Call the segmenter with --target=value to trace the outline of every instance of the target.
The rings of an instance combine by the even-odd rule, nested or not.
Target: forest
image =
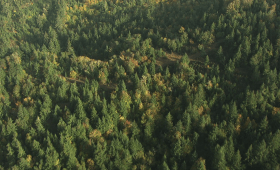
[[[23,170],[27,169],[44,170],[84,170],[250,170],[280,170],[280,2],[276,0],[0,0],[0,169]]]

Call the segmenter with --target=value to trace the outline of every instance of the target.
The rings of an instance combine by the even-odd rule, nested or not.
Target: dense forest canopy
[[[89,169],[104,170],[108,169],[133,170],[159,169],[164,170],[231,170],[280,169],[280,9],[278,0],[45,0],[0,0],[0,125],[0,169]]]

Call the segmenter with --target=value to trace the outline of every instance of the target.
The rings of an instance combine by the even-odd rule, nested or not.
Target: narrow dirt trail
[[[178,53],[166,53],[166,58],[161,57],[156,59],[156,65],[164,67],[175,63],[182,58],[182,55],[176,54]],[[218,46],[225,40],[221,40],[214,43],[209,46],[205,47],[205,49],[204,49],[207,54],[213,52],[218,51],[216,50],[220,47]],[[193,54],[188,55],[190,61],[194,61],[204,63],[205,58],[201,57],[201,52],[198,52]],[[105,84],[99,83],[99,87],[104,90],[107,91],[114,91],[117,86],[117,84],[115,83]],[[65,78],[67,82],[73,83],[75,82],[80,84],[84,84],[85,82],[85,81],[63,76],[61,75],[57,75],[61,78]],[[132,85],[131,82],[126,84],[127,86],[131,86]]]
[[[176,63],[176,61],[181,59],[182,57],[183,56],[176,53],[172,52],[173,53],[166,53],[166,58],[161,57],[156,59],[156,64],[159,66],[165,67],[165,66]],[[218,51],[219,45],[225,40],[221,40],[214,43],[209,46],[205,47],[205,49],[204,49],[206,53],[215,52],[217,49]],[[205,59],[202,57],[201,56],[201,52],[196,52],[198,53],[190,54],[191,55],[188,54],[190,61],[194,61],[201,62],[203,63]]]

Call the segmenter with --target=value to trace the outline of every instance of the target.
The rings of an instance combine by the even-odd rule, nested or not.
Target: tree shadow
[[[82,19],[76,20],[76,25],[72,25],[71,28],[76,28],[81,27],[74,33],[78,35],[78,39],[68,37],[71,41],[77,56],[87,56],[94,59],[103,60],[109,60],[112,55],[118,55],[123,51],[130,49],[134,49],[133,52],[139,51],[145,39],[150,38],[152,39],[151,47],[157,49],[162,47],[161,38],[164,37],[168,39],[179,40],[180,37],[179,30],[181,26],[188,30],[189,38],[197,41],[196,35],[191,35],[197,27],[202,27],[205,23],[201,21],[204,12],[211,12],[217,4],[203,1],[197,2],[182,3],[178,2],[163,2],[152,5],[134,6],[129,3],[119,3],[117,7],[112,4],[108,3],[108,10],[105,10],[102,3],[90,6],[89,12],[81,12],[80,14]],[[205,30],[209,29],[214,19],[207,19]],[[136,41],[135,38],[130,38],[131,35],[141,35],[140,41]],[[186,45],[192,45],[187,43]]]

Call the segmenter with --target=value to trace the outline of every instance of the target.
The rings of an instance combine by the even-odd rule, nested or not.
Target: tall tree
[[[221,147],[221,146],[217,144],[215,148],[215,151],[212,164],[212,168],[220,170],[224,170],[227,169],[226,163],[225,152],[224,146]]]

